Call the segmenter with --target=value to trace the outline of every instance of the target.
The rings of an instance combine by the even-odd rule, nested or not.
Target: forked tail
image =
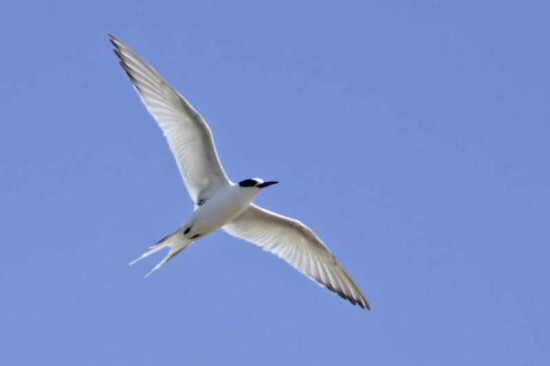
[[[181,228],[175,232],[167,236],[154,245],[150,247],[147,251],[133,261],[128,264],[132,265],[140,260],[149,256],[163,249],[168,247],[170,248],[168,253],[163,260],[156,265],[145,277],[146,278],[155,271],[162,267],[162,266],[180,252],[189,246],[194,240],[189,239],[185,238]]]

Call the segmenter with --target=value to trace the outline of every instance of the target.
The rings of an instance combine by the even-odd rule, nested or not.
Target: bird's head
[[[246,179],[239,182],[239,186],[245,188],[250,188],[254,187],[257,188],[262,189],[267,187],[279,183],[276,181],[267,181],[267,182],[259,178],[249,178],[251,179]]]

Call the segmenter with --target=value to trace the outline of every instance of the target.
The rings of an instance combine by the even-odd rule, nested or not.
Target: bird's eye
[[[257,183],[257,181],[253,179],[247,179],[240,182],[239,181],[239,186],[244,187],[255,187]]]

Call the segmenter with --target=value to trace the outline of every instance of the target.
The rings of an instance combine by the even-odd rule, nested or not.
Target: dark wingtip
[[[117,37],[110,33],[106,34],[108,35],[110,43],[116,48],[114,49],[119,49],[125,47],[125,44],[117,38]]]
[[[119,49],[115,47],[115,48],[112,49],[115,55],[121,60],[123,59],[122,55]]]
[[[358,306],[363,309],[370,310],[371,310],[370,306],[366,300],[365,298],[357,299],[351,297],[347,295],[343,292],[338,290],[335,288],[330,284],[324,283],[319,279],[315,278],[316,281],[321,284],[325,287],[330,291],[336,294],[345,300],[356,306]]]

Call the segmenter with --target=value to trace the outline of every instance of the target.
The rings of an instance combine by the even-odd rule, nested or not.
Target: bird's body
[[[260,191],[260,189],[253,189],[241,187],[237,184],[232,183],[221,188],[210,199],[199,205],[184,225],[184,233],[188,228],[189,230],[185,237],[194,238],[206,235],[222,227],[227,223],[232,221],[246,209]]]
[[[233,236],[247,240],[280,257],[306,276],[351,302],[363,308],[369,308],[368,303],[358,287],[317,235],[301,222],[258,207],[252,202],[261,190],[278,182],[253,178],[234,183],[229,180],[218,158],[210,128],[200,114],[149,65],[116,37],[110,36],[115,53],[147,109],[160,126],[174,155],[190,196],[195,205],[195,210],[181,227],[151,247],[131,264],[165,248],[169,248],[168,254],[148,275],[161,267],[168,261],[195,241],[221,228]]]

